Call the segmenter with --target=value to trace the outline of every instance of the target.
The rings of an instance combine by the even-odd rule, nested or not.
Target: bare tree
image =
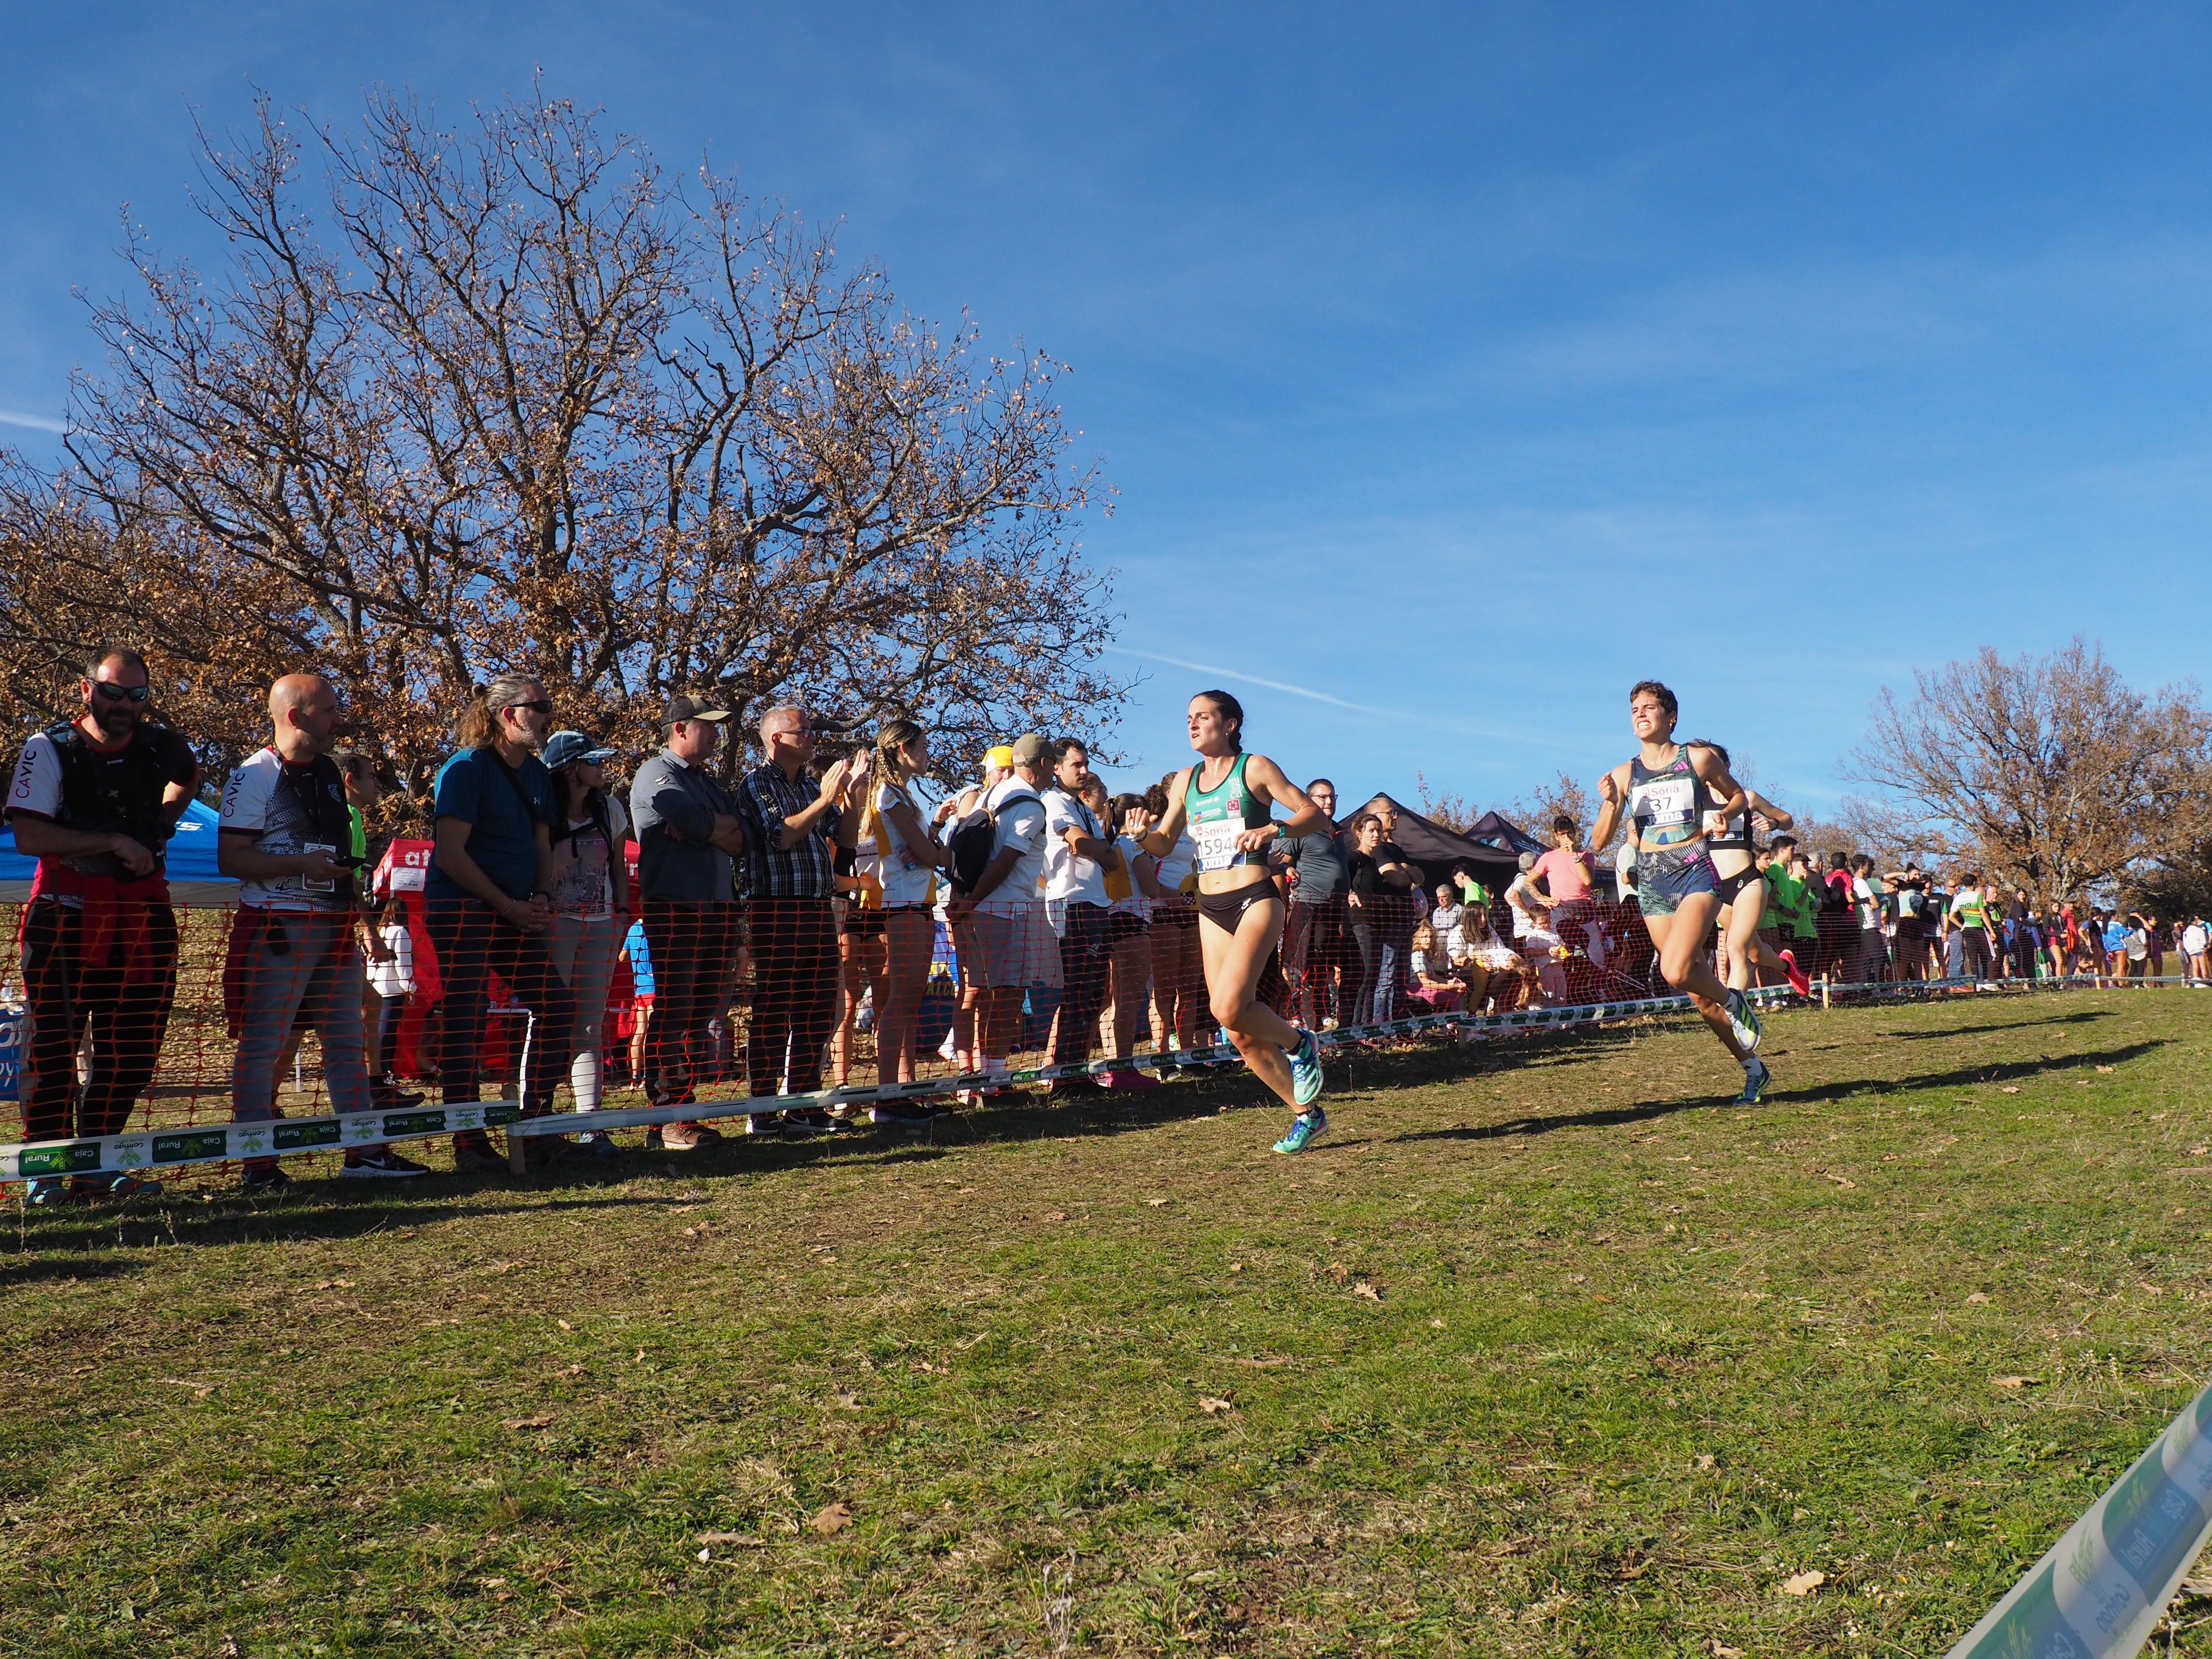
[[[204,187],[194,201],[235,252],[220,276],[161,260],[131,234],[141,298],[94,307],[108,366],[73,389],[69,473],[42,478],[14,459],[0,468],[0,514],[33,555],[62,524],[93,571],[142,559],[155,589],[140,611],[156,656],[260,678],[311,660],[346,681],[419,802],[462,698],[495,669],[525,665],[545,678],[565,721],[645,743],[668,691],[703,689],[745,713],[801,700],[854,726],[897,711],[934,726],[948,757],[1022,723],[1086,732],[1111,720],[1117,687],[1095,665],[1111,624],[1108,580],[1085,566],[1071,534],[1098,481],[1061,465],[1066,446],[1048,359],[980,357],[972,322],[948,340],[899,311],[880,272],[840,272],[828,238],[703,172],[689,191],[672,186],[639,143],[603,137],[592,113],[537,93],[443,128],[409,95],[374,91],[358,135],[294,128],[263,98],[245,141],[228,149],[202,133]],[[0,647],[0,686],[37,678],[78,627],[69,610]],[[0,605],[45,579],[0,571]]]
[[[1974,863],[2042,895],[2072,895],[2120,874],[2138,861],[2176,855],[2204,839],[2212,814],[2212,722],[2192,687],[2169,687],[2147,696],[2129,688],[2096,648],[2078,639],[2046,658],[2006,660],[1986,647],[1973,659],[1917,676],[1915,696],[1902,705],[1886,687],[1875,703],[1868,743],[1850,757],[1849,775],[1882,791],[1901,837],[1942,855]]]
[[[1505,811],[1505,815],[1527,833],[1548,842],[1553,820],[1563,816],[1574,820],[1578,843],[1586,841],[1596,817],[1595,797],[1577,781],[1561,770],[1552,781],[1517,799]],[[1624,823],[1607,848],[1589,849],[1595,853],[1603,853],[1623,839],[1626,830]]]

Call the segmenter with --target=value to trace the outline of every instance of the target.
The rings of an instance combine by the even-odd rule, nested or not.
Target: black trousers
[[[442,1103],[467,1103],[479,1098],[480,1059],[489,1004],[489,980],[496,972],[531,1018],[523,1064],[520,1108],[525,1116],[550,1113],[556,1089],[568,1076],[574,1001],[541,936],[514,927],[476,899],[438,899],[428,904],[427,927],[445,988],[439,1070]]]
[[[28,1020],[21,1088],[25,1138],[40,1140],[114,1134],[125,1129],[132,1108],[154,1077],[174,994],[179,942],[175,912],[164,902],[89,899],[83,911],[41,897],[27,906],[21,932],[21,963]],[[90,1077],[79,1091],[76,1068],[77,1050],[89,1038]]]
[[[741,912],[735,902],[647,899],[641,915],[653,975],[655,1000],[647,1030],[644,1079],[651,1102],[657,1106],[696,1102],[697,1086],[720,1075],[720,1066],[709,1024],[720,1012],[740,938]]]
[[[1098,1021],[1107,999],[1110,964],[1110,933],[1108,908],[1093,904],[1072,901],[1066,905],[1064,928],[1059,945],[1063,984],[1054,1058],[1055,1065],[1087,1060],[1094,1048]]]
[[[755,897],[751,902],[756,988],[745,1048],[749,1089],[756,1096],[775,1094],[781,1080],[792,1093],[811,1092],[821,1087],[823,1052],[836,1024],[836,1000],[840,964],[834,917],[830,899]]]

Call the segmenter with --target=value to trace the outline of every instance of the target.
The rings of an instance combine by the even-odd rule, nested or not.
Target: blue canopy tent
[[[221,875],[216,866],[217,811],[197,799],[189,802],[167,849],[167,871],[172,900],[178,904],[230,907],[238,902],[239,882]],[[37,861],[17,852],[12,830],[0,827],[0,902],[21,902],[28,898]]]

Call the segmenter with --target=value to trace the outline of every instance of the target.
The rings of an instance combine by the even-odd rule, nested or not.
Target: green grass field
[[[878,1131],[807,1146],[734,1140],[688,1162],[634,1152],[605,1179],[556,1173],[507,1184],[303,1182],[285,1200],[248,1204],[208,1179],[149,1206],[7,1216],[0,1506],[0,1651],[19,1655],[1457,1654],[1940,1654],[2145,1446],[2212,1370],[2212,1119],[2203,1087],[2212,999],[2168,992],[1996,997],[1770,1018],[1775,1096],[1755,1110],[1727,1103],[1740,1077],[1701,1030],[1680,1023],[1364,1058],[1331,1069],[1332,1133],[1295,1164],[1267,1152],[1284,1115],[1243,1079],[1057,1110],[1036,1103],[965,1120],[926,1146]]]

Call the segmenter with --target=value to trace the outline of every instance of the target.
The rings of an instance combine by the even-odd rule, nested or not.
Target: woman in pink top
[[[1553,848],[1538,857],[1530,874],[1545,881],[1547,896],[1552,900],[1551,927],[1562,933],[1565,923],[1579,922],[1583,933],[1583,945],[1594,967],[1602,971],[1606,960],[1604,937],[1591,896],[1592,854],[1577,849],[1578,829],[1574,818],[1561,813],[1553,820],[1551,829]]]

